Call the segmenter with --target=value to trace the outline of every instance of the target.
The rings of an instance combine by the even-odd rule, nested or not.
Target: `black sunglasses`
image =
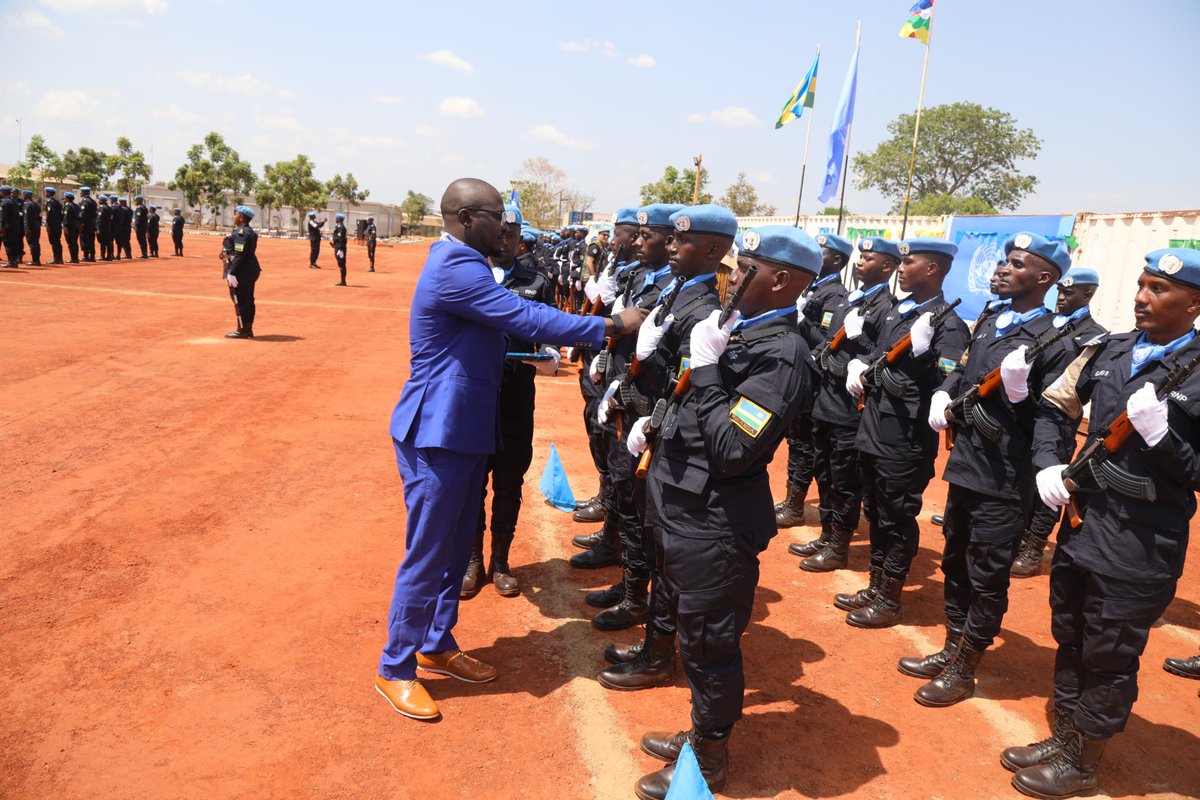
[[[517,220],[516,213],[510,210],[501,210],[487,209],[479,207],[465,207],[461,210],[472,212],[480,212],[489,216],[496,222],[503,222],[511,225],[516,224]]]

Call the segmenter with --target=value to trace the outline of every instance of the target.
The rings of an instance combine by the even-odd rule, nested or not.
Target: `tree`
[[[98,188],[106,184],[109,176],[108,157],[104,152],[85,147],[81,147],[78,152],[71,150],[66,151],[62,157],[62,167],[65,175],[74,175],[82,185]]]
[[[263,169],[263,179],[261,183],[281,207],[290,207],[297,212],[295,221],[302,233],[301,218],[305,210],[324,207],[328,200],[325,185],[314,177],[315,164],[305,154],[299,154],[294,160],[265,165]]]
[[[566,185],[567,175],[542,156],[526,159],[511,186],[518,191],[523,218],[536,228],[553,228],[561,223],[561,210],[587,212],[595,202],[595,197]]]
[[[330,197],[348,202],[353,206],[357,206],[369,196],[370,192],[366,190],[359,190],[358,182],[350,172],[344,178],[339,174],[335,175],[333,179],[327,182],[325,188]]]
[[[643,185],[640,190],[642,204],[661,203],[692,204],[696,171],[692,169],[680,170],[673,166],[667,166],[664,170],[663,177],[656,182]],[[699,203],[712,203],[712,195],[703,191],[708,181],[708,171],[701,167]]]
[[[954,214],[963,214],[986,215],[998,213],[996,208],[979,198],[971,196],[953,195],[939,193],[924,196],[914,202],[910,202],[909,214],[915,216],[942,216]]]
[[[976,198],[995,209],[1012,210],[1037,186],[1037,177],[1021,174],[1015,166],[1019,160],[1036,158],[1042,144],[1031,129],[1019,129],[1012,114],[967,101],[930,107],[923,112],[910,203],[924,197],[937,194]],[[857,188],[873,188],[894,201],[893,212],[902,209],[910,159],[915,115],[904,114],[887,125],[890,137],[869,153],[858,153],[854,159]]]
[[[47,146],[43,135],[37,134],[31,137],[27,145],[25,162],[31,169],[40,171],[42,182],[59,182],[65,175],[63,168],[63,162],[59,155]]]
[[[186,201],[192,205],[202,205],[211,210],[214,228],[222,211],[231,201],[235,204],[241,203],[245,194],[254,190],[256,179],[250,164],[241,160],[239,154],[228,145],[218,132],[209,132],[202,142],[194,145],[188,150],[185,163],[178,168],[174,179],[167,185],[170,189],[183,191]]]
[[[140,192],[142,185],[150,179],[150,169],[143,152],[134,150],[131,141],[126,137],[122,136],[117,139],[117,153],[107,157],[109,177],[117,176],[115,185],[119,193],[126,195],[131,195]]]
[[[25,161],[18,161],[9,168],[7,176],[7,182],[12,186],[19,189],[28,188],[33,189],[34,185],[31,166]]]
[[[839,206],[825,206],[817,215],[834,216],[839,216]],[[855,213],[848,209],[844,209],[840,213],[845,216],[853,216]]]
[[[400,210],[404,215],[409,228],[419,226],[433,204],[433,200],[425,194],[408,190],[406,198],[399,206]]]
[[[776,206],[759,203],[757,189],[746,180],[746,173],[738,173],[736,182],[728,187],[724,195],[716,203],[727,208],[736,216],[768,216],[776,214]]]
[[[275,186],[264,181],[257,181],[255,189],[255,199],[263,213],[263,220],[261,225],[264,229],[270,227],[270,211],[273,209],[279,210],[280,206],[279,197]]]

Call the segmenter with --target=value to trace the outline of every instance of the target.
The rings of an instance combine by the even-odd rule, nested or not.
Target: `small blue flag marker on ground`
[[[563,511],[573,512],[576,508],[576,501],[572,491],[561,459],[553,442],[550,446],[549,457],[539,485],[542,492],[549,504]]]
[[[700,770],[697,760],[689,742],[685,742],[681,749],[667,795],[665,800],[715,800]]]

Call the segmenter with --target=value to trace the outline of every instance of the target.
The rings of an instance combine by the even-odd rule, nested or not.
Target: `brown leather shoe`
[[[460,649],[431,654],[418,653],[416,659],[418,668],[428,672],[447,675],[462,681],[473,683],[484,683],[494,680],[498,674],[496,669],[468,655]]]
[[[441,715],[436,703],[418,680],[388,680],[376,674],[375,679],[375,690],[383,696],[398,713],[415,719],[426,720],[436,719]]]

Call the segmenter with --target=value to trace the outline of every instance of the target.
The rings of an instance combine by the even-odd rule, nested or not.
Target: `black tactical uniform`
[[[150,257],[159,257],[158,243],[158,239],[160,231],[160,218],[156,208],[151,207],[147,219],[147,239]]]
[[[348,240],[348,232],[343,220],[337,220],[331,238],[331,246],[334,252],[336,261],[340,274],[340,280],[338,285],[345,285],[346,277],[346,251]]]
[[[80,247],[85,262],[94,262],[96,258],[96,236],[98,224],[98,205],[95,199],[89,194],[84,194],[79,201],[80,211],[81,232]]]
[[[325,219],[318,222],[314,215],[307,218],[307,230],[310,243],[310,268],[319,268],[318,261],[320,249],[320,244],[322,236],[321,231],[325,223]]]
[[[70,259],[69,263],[79,263],[79,242],[81,231],[81,212],[80,205],[76,203],[73,197],[68,196],[63,206],[64,229],[67,246]]]
[[[25,240],[28,245],[31,265],[41,265],[40,256],[40,243],[42,223],[41,206],[34,198],[30,197],[25,199],[22,211]]]
[[[136,238],[140,252],[140,258],[148,258],[148,243],[147,238],[149,221],[148,223],[149,212],[143,201],[134,201],[137,203],[134,213],[134,225],[136,234]]]
[[[231,287],[238,313],[239,323],[238,332],[245,338],[253,338],[253,324],[256,312],[254,292],[256,282],[262,271],[256,254],[257,240],[257,232],[247,224],[234,228],[228,239],[229,258],[224,269],[224,275],[234,275],[238,283],[236,288]]]
[[[117,207],[114,212],[113,219],[115,247],[124,254],[125,259],[132,259],[132,232],[134,214],[133,210],[123,198],[119,198]]]
[[[377,229],[374,221],[369,221],[366,227],[365,232],[366,246],[370,264],[367,272],[375,272],[375,256],[377,244]]]
[[[6,253],[8,266],[16,266],[20,261],[21,248],[19,238],[21,234],[21,208],[18,200],[14,198],[9,194],[5,194],[0,201],[0,229],[3,233],[4,245]]]
[[[63,226],[63,205],[52,193],[48,193],[45,202],[45,207],[47,236],[51,251],[53,264],[63,264],[62,234]]]
[[[172,218],[172,237],[175,251],[174,256],[183,256],[183,247],[184,221],[181,213],[175,213]]]
[[[114,237],[116,210],[106,199],[104,203],[99,204],[97,211],[97,237],[100,249],[100,259],[111,262],[115,257],[119,258],[119,254],[114,246]]]

